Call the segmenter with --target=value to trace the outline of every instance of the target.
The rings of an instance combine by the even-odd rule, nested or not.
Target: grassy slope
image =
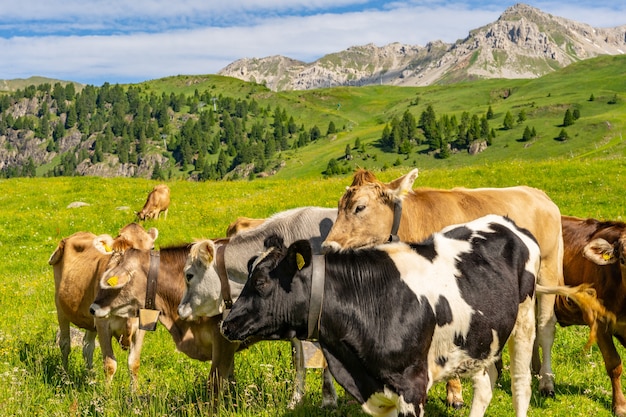
[[[626,170],[621,133],[625,127],[625,104],[607,105],[614,94],[626,92],[625,57],[608,57],[578,64],[537,80],[495,80],[445,87],[411,88],[380,87],[328,89],[302,92],[270,93],[265,88],[222,77],[185,76],[145,82],[144,89],[190,93],[208,88],[235,97],[252,97],[263,105],[278,104],[325,130],[331,119],[344,132],[305,149],[283,153],[288,165],[274,177],[256,181],[191,183],[171,180],[172,203],[168,220],[146,222],[145,227],[158,226],[160,246],[223,235],[227,224],[238,216],[265,217],[282,210],[303,205],[335,206],[351,176],[323,179],[319,176],[329,158],[340,156],[357,137],[367,144],[378,138],[385,122],[409,109],[417,115],[430,103],[438,114],[471,110],[482,115],[490,104],[497,115],[491,126],[498,128],[507,110],[516,115],[522,107],[528,112],[528,124],[535,127],[541,137],[530,146],[517,142],[524,125],[509,132],[499,131],[494,146],[479,156],[461,154],[442,162],[415,152],[402,162],[404,166],[376,174],[383,180],[395,179],[416,165],[421,171],[415,186],[450,187],[510,186],[524,183],[546,190],[565,214],[608,219],[625,219],[621,182]],[[209,366],[173,352],[173,343],[163,328],[147,336],[141,369],[142,397],[127,401],[126,354],[118,349],[119,371],[111,391],[104,391],[101,367],[96,359],[95,384],[84,378],[80,348],[74,348],[69,377],[60,373],[60,354],[53,341],[56,328],[52,272],[46,261],[61,238],[80,230],[112,234],[134,219],[132,210],[139,210],[154,182],[136,179],[52,178],[0,180],[0,255],[4,262],[0,263],[0,376],[0,415],[182,415],[207,415],[202,383]],[[245,416],[320,416],[319,372],[309,372],[309,398],[303,407],[291,413],[285,407],[291,391],[288,343],[260,343],[237,356],[237,401],[224,415]],[[581,352],[588,332],[585,327],[558,329],[554,360],[557,379],[557,399],[533,398],[531,416],[610,415],[610,387],[597,346],[589,353]],[[511,416],[509,380],[505,371],[487,415]],[[579,104],[582,118],[568,129],[572,139],[564,143],[555,142],[566,105]],[[445,410],[441,402],[443,384],[434,386],[427,411],[429,415],[467,415],[467,409],[457,412]],[[358,159],[352,164],[370,168],[394,163],[398,155],[378,155],[377,159]],[[342,395],[337,415],[361,415],[358,407]],[[74,209],[65,208],[73,201],[86,201],[90,206]],[[505,100],[498,97],[503,88],[510,88],[513,94]],[[419,106],[408,106],[419,95]],[[586,101],[593,92],[596,101]],[[372,146],[366,152],[378,153]]]
[[[3,377],[0,383],[0,415],[131,415],[139,411],[146,415],[207,415],[207,399],[203,392],[203,381],[209,366],[175,353],[169,336],[162,327],[147,336],[141,371],[142,397],[127,400],[126,354],[118,349],[118,374],[110,392],[105,391],[97,348],[94,384],[84,378],[80,349],[74,347],[69,377],[63,377],[60,371],[60,353],[54,343],[56,320],[54,312],[52,272],[46,261],[60,238],[80,230],[88,230],[98,233],[113,233],[133,219],[132,210],[139,210],[154,182],[134,179],[73,178],[17,179],[0,181],[1,224],[0,247],[0,302],[3,312],[0,316],[0,373]],[[351,177],[347,176],[328,180],[300,179],[283,180],[274,178],[249,182],[218,182],[196,183],[173,181],[168,184],[172,190],[172,206],[167,220],[145,222],[145,227],[156,226],[160,232],[158,243],[163,246],[205,237],[223,235],[227,224],[237,216],[264,217],[288,208],[306,205],[334,206]],[[601,159],[576,158],[568,161],[514,162],[491,163],[456,169],[423,169],[415,185],[448,188],[456,186],[504,186],[526,184],[545,189],[566,214],[616,219],[625,217],[621,192],[626,166],[622,157]],[[286,406],[292,386],[288,344],[276,342],[259,343],[237,356],[237,401],[221,415],[244,416],[321,416],[327,414],[318,409],[320,388],[319,372],[309,372],[307,403],[294,412],[287,411]],[[582,351],[587,335],[587,328],[558,329],[554,358],[557,381],[557,399],[533,398],[531,416],[610,415],[610,387],[597,346],[588,353]],[[508,375],[506,371],[487,415],[507,416],[512,414]],[[457,412],[447,411],[442,404],[443,384],[437,384],[433,389],[427,412],[431,415],[466,415],[467,409]],[[339,415],[361,415],[358,407],[341,391]],[[386,181],[407,173],[406,167],[377,173],[381,179]],[[65,208],[73,201],[83,201],[92,205],[76,209]],[[466,400],[471,399],[471,391],[466,383]]]

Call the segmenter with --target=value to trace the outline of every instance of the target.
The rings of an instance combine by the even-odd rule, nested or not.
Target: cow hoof
[[[450,404],[450,406],[456,410],[458,410],[464,407],[464,402],[460,401],[457,401]]]
[[[322,408],[327,409],[332,409],[337,408],[337,397],[333,397],[335,398],[324,398],[322,402]]]

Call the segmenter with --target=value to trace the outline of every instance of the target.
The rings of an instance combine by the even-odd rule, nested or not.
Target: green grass
[[[52,269],[46,262],[60,239],[80,230],[114,234],[126,224],[134,220],[134,212],[142,207],[145,197],[155,183],[147,180],[85,177],[81,178],[15,179],[0,181],[0,257],[0,403],[0,416],[82,416],[161,415],[192,416],[209,415],[209,400],[203,388],[210,364],[193,360],[175,351],[171,338],[162,326],[147,335],[143,352],[139,395],[130,398],[127,389],[126,353],[115,344],[119,370],[109,391],[105,390],[100,351],[96,349],[93,377],[85,373],[80,348],[73,348],[68,376],[61,372],[60,352],[55,343],[56,323]],[[623,202],[623,180],[626,176],[626,166],[623,151],[607,154],[599,148],[590,158],[553,159],[542,161],[513,160],[477,163],[469,167],[444,169],[418,166],[421,171],[415,185],[448,188],[459,186],[476,187],[526,184],[544,189],[566,214],[604,219],[626,219]],[[168,182],[173,196],[168,220],[146,221],[145,226],[159,228],[158,244],[162,246],[191,241],[197,238],[223,236],[228,224],[238,216],[265,217],[282,210],[303,205],[335,206],[351,176],[328,179],[301,178],[197,183],[182,181]],[[320,371],[308,371],[307,398],[302,406],[292,411],[286,408],[292,389],[292,372],[288,342],[261,342],[236,356],[237,385],[233,396],[221,402],[219,416],[361,416],[360,407],[340,389],[339,409],[333,411],[321,410]],[[597,346],[589,352],[582,351],[589,333],[586,327],[558,328],[554,356],[556,399],[546,399],[533,394],[530,416],[610,415],[610,385]],[[488,416],[512,416],[509,375],[506,368],[487,412]],[[430,392],[427,414],[433,416],[466,416],[469,408],[458,411],[448,410],[443,403],[445,385],[437,383]],[[380,179],[387,181],[409,172],[409,166],[376,173]],[[69,210],[66,205],[75,201],[87,202],[89,206]],[[471,401],[471,387],[465,382],[465,402]]]

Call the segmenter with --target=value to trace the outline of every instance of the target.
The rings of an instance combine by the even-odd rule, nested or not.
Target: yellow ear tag
[[[608,253],[603,253],[603,255],[602,255],[604,260],[607,261],[611,259],[612,258],[612,254]]]
[[[296,259],[298,270],[300,270],[304,267],[305,261],[303,257],[300,253],[297,253],[296,255]]]
[[[112,287],[117,285],[118,283],[118,277],[116,276],[112,276],[106,281],[108,285]]]
[[[106,252],[109,253],[107,252],[112,252],[112,249],[108,244],[104,243],[103,245]]]

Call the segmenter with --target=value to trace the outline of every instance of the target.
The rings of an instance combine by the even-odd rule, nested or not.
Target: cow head
[[[288,248],[284,247],[283,239],[273,234],[265,240],[267,251],[258,257],[251,259],[250,274],[242,291],[228,316],[222,323],[221,331],[228,340],[245,340],[252,337],[269,340],[277,339],[306,338],[310,290],[312,249],[309,241],[303,240],[294,243]]]
[[[154,247],[154,243],[158,236],[158,230],[155,228],[151,228],[147,231],[141,226],[136,223],[130,223],[120,230],[118,236],[114,238],[107,234],[103,234],[96,237],[93,242],[94,246],[100,253],[109,255],[115,252],[122,252],[130,248],[144,249],[148,250]]]
[[[97,318],[107,317],[112,315],[125,318],[137,317],[139,309],[143,307],[145,299],[148,272],[143,266],[149,264],[150,251],[131,248],[122,253],[115,253],[109,262],[108,268],[100,279],[98,292],[90,308],[90,312]],[[141,274],[145,277],[135,277]]]
[[[186,319],[191,319],[195,316],[214,316],[223,312],[224,308],[224,303],[221,291],[221,285],[220,278],[215,267],[215,259],[217,247],[213,240],[203,240],[192,244],[184,269],[184,274],[187,288],[178,308],[178,313],[181,318]]]
[[[413,183],[418,175],[418,170],[414,169],[409,173],[389,183],[382,183],[369,171],[360,170],[354,175],[353,182],[339,201],[337,219],[322,246],[326,250],[335,250],[371,246],[386,242],[390,236],[394,219],[394,205],[405,197],[412,189]]]

